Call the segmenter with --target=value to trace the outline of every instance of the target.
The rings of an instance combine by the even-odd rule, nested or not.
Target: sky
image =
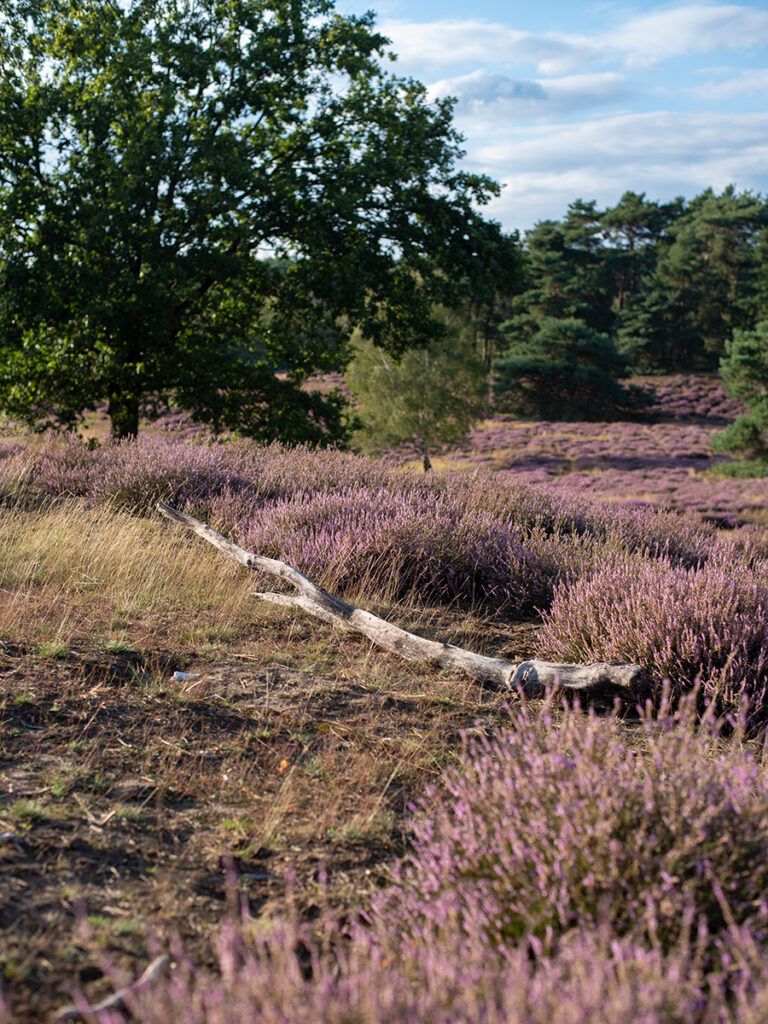
[[[336,0],[340,13],[377,12],[377,28],[390,38],[398,60],[391,70],[422,80],[432,97],[455,96],[455,123],[465,138],[464,168],[489,174],[503,185],[502,195],[485,209],[508,230],[525,230],[543,218],[561,219],[574,199],[597,200],[600,209],[615,204],[626,190],[644,192],[648,199],[666,201],[680,195],[690,199],[708,187],[720,191],[732,182],[738,189],[768,194],[768,0],[739,3],[626,3],[609,0],[513,0]]]

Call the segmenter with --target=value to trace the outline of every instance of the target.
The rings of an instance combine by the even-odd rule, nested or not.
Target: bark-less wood
[[[88,1020],[94,1020],[96,1014],[111,1009],[123,1007],[127,997],[138,993],[155,983],[159,979],[169,966],[171,961],[169,956],[161,955],[154,959],[135,982],[122,988],[94,1005],[83,1004],[82,1007],[72,1004],[66,1006],[60,1010],[54,1020],[54,1024],[70,1020],[81,1018]]]
[[[627,699],[638,700],[649,690],[649,681],[641,665],[594,663],[581,665],[552,663],[534,659],[516,663],[485,656],[451,645],[426,639],[404,630],[371,613],[350,605],[325,591],[287,563],[248,552],[199,521],[159,501],[157,508],[166,517],[187,527],[241,565],[276,577],[291,585],[297,593],[254,592],[253,597],[277,604],[300,609],[322,620],[350,631],[362,633],[377,645],[410,661],[425,661],[445,669],[463,673],[477,680],[510,689],[519,690],[530,696],[540,695],[550,688],[559,686],[585,694],[613,692]]]

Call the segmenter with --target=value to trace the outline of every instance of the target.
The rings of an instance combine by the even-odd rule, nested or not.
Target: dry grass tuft
[[[40,510],[0,508],[0,576],[4,600],[0,606],[0,635],[9,642],[33,644],[55,640],[66,646],[86,636],[106,643],[124,638],[148,648],[160,637],[178,644],[198,641],[207,631],[237,633],[247,629],[254,616],[254,606],[249,594],[253,581],[206,546],[159,521],[138,518],[117,510],[87,509],[73,500]]]

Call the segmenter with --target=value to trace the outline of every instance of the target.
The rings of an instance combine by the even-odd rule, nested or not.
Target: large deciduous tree
[[[387,41],[374,30],[372,16],[339,16],[327,0],[0,0],[0,407],[33,423],[73,425],[97,402],[106,399],[116,437],[137,433],[140,411],[151,416],[173,399],[218,429],[237,428],[258,437],[327,441],[341,435],[340,399],[302,390],[308,374],[342,368],[352,326],[396,354],[438,335],[430,313],[435,302],[459,302],[459,283],[498,241],[500,230],[475,212],[498,189],[489,179],[456,170],[461,140],[451,125],[451,101],[428,102],[423,85],[381,69]]]

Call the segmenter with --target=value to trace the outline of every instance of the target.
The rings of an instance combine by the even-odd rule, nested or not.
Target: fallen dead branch
[[[276,577],[292,586],[297,593],[253,592],[256,598],[285,606],[298,608],[324,621],[349,631],[361,633],[379,646],[407,660],[428,662],[448,670],[463,673],[479,681],[537,696],[557,686],[582,692],[584,696],[613,693],[625,699],[638,700],[648,693],[649,680],[641,666],[628,664],[591,663],[582,665],[551,663],[535,659],[514,663],[481,655],[452,645],[426,639],[404,630],[371,613],[350,605],[319,587],[289,564],[246,551],[196,519],[160,501],[156,507],[166,517],[187,527],[241,565]]]
[[[170,964],[170,956],[162,955],[154,959],[135,982],[120,989],[93,1006],[85,1004],[81,1006],[73,1004],[66,1006],[59,1011],[55,1018],[55,1024],[63,1021],[81,1018],[89,1018],[99,1013],[122,1006],[126,998],[141,991],[156,982]]]

